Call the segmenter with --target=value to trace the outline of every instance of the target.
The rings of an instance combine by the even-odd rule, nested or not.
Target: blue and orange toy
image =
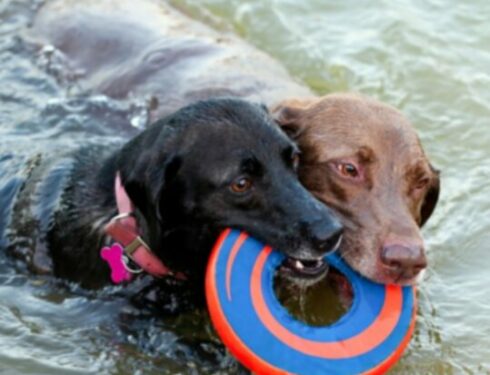
[[[414,288],[376,284],[360,276],[350,268],[337,255],[328,255],[327,262],[346,276],[352,286],[354,297],[351,308],[341,319],[332,325],[324,327],[311,327],[293,318],[279,302],[273,290],[274,273],[284,259],[284,255],[248,236],[244,232],[228,229],[222,233],[211,254],[206,277],[206,297],[212,321],[221,339],[237,359],[255,374],[383,374],[399,359],[410,340],[414,328],[416,304]]]

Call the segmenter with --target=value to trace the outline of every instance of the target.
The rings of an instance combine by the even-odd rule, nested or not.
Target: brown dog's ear
[[[427,221],[432,214],[435,208],[439,198],[440,188],[440,172],[431,166],[432,171],[434,172],[434,176],[432,184],[425,197],[421,209],[421,217],[420,226],[422,227]]]
[[[305,110],[317,101],[316,99],[313,98],[309,99],[291,99],[280,102],[279,104],[272,108],[271,112],[274,120],[290,138],[295,139],[298,137],[302,129],[302,123],[301,118]]]

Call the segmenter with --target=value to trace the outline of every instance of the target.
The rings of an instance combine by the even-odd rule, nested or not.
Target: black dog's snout
[[[316,251],[321,255],[325,254],[332,251],[336,250],[339,246],[341,242],[343,233],[343,227],[338,220],[335,219],[331,220],[320,221],[315,223],[310,226],[311,234],[311,238],[314,245]]]

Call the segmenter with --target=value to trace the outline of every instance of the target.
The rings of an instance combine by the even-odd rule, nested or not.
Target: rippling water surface
[[[289,1],[172,0],[172,4],[217,28],[235,32],[283,62],[292,74],[321,94],[336,91],[357,91],[390,103],[401,109],[414,123],[434,164],[442,170],[442,193],[439,206],[424,232],[429,247],[430,267],[420,288],[420,308],[416,333],[407,353],[393,372],[399,374],[473,374],[490,373],[490,191],[488,185],[490,175],[490,2],[479,0],[464,2],[454,0],[404,1],[354,1],[330,2],[317,0]],[[196,312],[175,319],[148,317],[132,313],[123,291],[107,290],[95,295],[47,278],[29,276],[23,268],[0,254],[0,373],[12,374],[148,374],[239,373],[238,369],[217,342],[205,317]],[[58,85],[46,65],[44,53],[36,54],[19,36],[38,4],[35,0],[2,0],[0,7],[0,198],[4,203],[19,187],[24,175],[6,185],[3,176],[24,167],[56,137],[59,152],[76,146],[79,138],[112,141],[134,133],[147,122],[145,101],[118,102],[97,96],[78,99],[76,85]],[[30,134],[27,144],[22,140],[22,134]],[[0,228],[6,215],[0,211]]]

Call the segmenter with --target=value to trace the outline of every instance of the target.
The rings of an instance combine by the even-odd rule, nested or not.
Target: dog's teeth
[[[295,262],[295,267],[299,269],[303,269],[304,267],[303,263],[301,261],[297,260]]]
[[[316,261],[316,263],[315,267],[319,267],[322,266],[323,262],[320,258],[319,260]]]

